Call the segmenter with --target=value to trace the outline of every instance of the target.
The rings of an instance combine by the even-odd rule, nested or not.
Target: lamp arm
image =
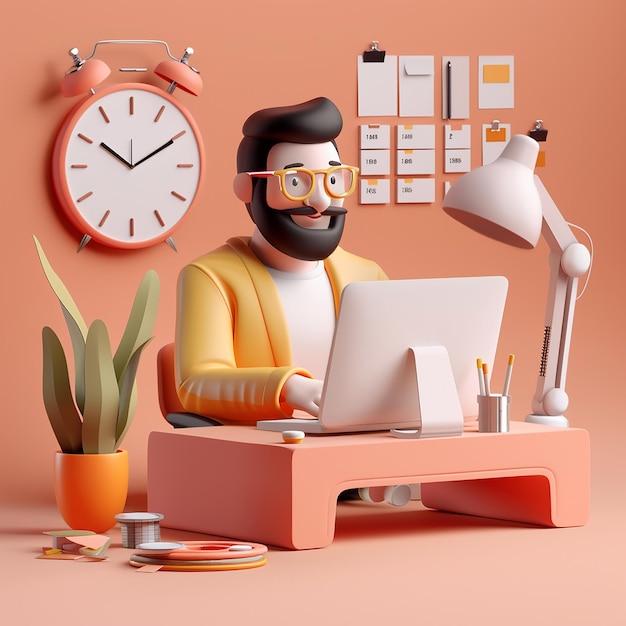
[[[542,233],[550,248],[549,262],[550,268],[550,278],[545,319],[544,337],[537,386],[532,405],[532,413],[526,417],[526,421],[566,427],[569,423],[563,414],[569,404],[565,386],[573,321],[577,293],[578,277],[586,273],[590,264],[590,254],[586,247],[578,242],[570,228],[539,178],[535,175],[535,183],[541,199],[543,214]]]

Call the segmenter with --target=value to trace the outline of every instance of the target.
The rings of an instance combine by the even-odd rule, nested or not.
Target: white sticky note
[[[435,124],[419,124],[417,125],[397,125],[397,142],[396,144],[398,149],[435,149]]]
[[[369,124],[360,126],[360,145],[361,149],[390,149],[390,125]]]
[[[401,178],[397,180],[397,194],[396,198],[398,203],[433,203],[435,200],[435,178]]]
[[[400,56],[398,62],[399,84],[399,117],[432,117],[434,113],[434,56],[415,55],[413,56]]]
[[[360,204],[385,204],[390,202],[390,183],[389,179],[374,179],[362,178],[360,181]]]
[[[365,62],[360,54],[357,59],[358,101],[358,116],[396,116],[398,111],[397,80],[397,55],[385,55],[384,62]]]
[[[435,173],[435,150],[398,150],[396,160],[396,173],[399,175],[431,175]]]
[[[365,176],[378,175],[388,175],[390,172],[390,150],[383,149],[379,150],[360,150],[360,173]]]
[[[468,172],[471,168],[471,150],[465,149],[460,149],[456,150],[445,150],[445,155],[444,172],[446,173],[461,172]]]
[[[480,109],[501,109],[514,108],[514,56],[480,56],[478,60],[478,105]]]
[[[471,125],[462,125],[459,129],[455,129],[450,125],[444,125],[444,145],[446,149],[467,149],[471,148]]]

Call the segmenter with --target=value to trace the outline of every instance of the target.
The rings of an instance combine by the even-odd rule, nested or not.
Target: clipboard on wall
[[[397,55],[388,55],[385,51],[378,48],[378,42],[374,41],[370,48],[357,57],[358,99],[358,116],[362,117],[373,116],[396,116],[398,111],[398,88]]]

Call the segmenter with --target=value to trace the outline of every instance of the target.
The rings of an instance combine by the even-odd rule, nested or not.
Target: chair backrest
[[[169,343],[162,347],[157,354],[157,376],[159,400],[160,409],[164,417],[172,413],[184,413],[185,409],[180,402],[176,390],[175,380],[174,353],[174,343]]]

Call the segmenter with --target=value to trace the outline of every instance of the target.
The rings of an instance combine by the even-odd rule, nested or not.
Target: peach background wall
[[[566,218],[587,228],[593,236],[596,254],[590,285],[577,307],[568,384],[571,406],[567,414],[572,425],[590,429],[593,441],[595,488],[609,496],[614,475],[624,472],[617,459],[625,432],[621,396],[624,342],[623,250],[624,206],[617,194],[624,167],[623,148],[626,138],[619,114],[623,101],[623,80],[625,4],[620,0],[599,0],[587,6],[549,0],[518,2],[449,0],[445,2],[379,1],[291,3],[276,0],[211,3],[190,0],[182,6],[160,0],[128,2],[117,0],[61,12],[47,1],[13,4],[11,20],[3,24],[2,173],[2,316],[1,320],[2,450],[0,457],[0,499],[52,501],[51,463],[56,444],[41,401],[41,326],[50,325],[66,337],[62,314],[38,264],[31,235],[38,235],[52,263],[73,294],[87,321],[100,317],[108,323],[113,342],[118,342],[139,279],[149,267],[158,271],[163,285],[154,343],[145,351],[138,378],[140,397],[136,419],[124,443],[131,453],[131,490],[141,492],[145,485],[146,442],[149,431],[169,428],[160,415],[157,401],[155,359],[157,348],[172,339],[175,310],[174,294],[177,274],[185,262],[221,244],[228,236],[252,232],[247,213],[231,192],[235,153],[244,119],[258,108],[299,102],[322,94],[334,100],[344,114],[344,131],[338,142],[344,162],[358,164],[358,124],[372,120],[356,117],[356,57],[374,38],[390,53],[471,56],[473,166],[480,164],[479,127],[495,118],[512,124],[514,132],[526,133],[536,119],[543,119],[548,130],[547,166],[539,173]],[[117,251],[91,244],[77,256],[78,233],[63,223],[54,200],[49,175],[50,152],[57,127],[72,103],[59,94],[60,81],[71,60],[66,51],[75,46],[86,56],[98,39],[164,39],[178,56],[188,44],[197,50],[191,61],[203,74],[205,90],[199,98],[176,92],[195,117],[205,137],[208,170],[204,187],[192,215],[176,233],[177,255],[164,244],[136,252]],[[351,201],[343,247],[378,260],[392,278],[502,273],[511,281],[496,378],[501,377],[507,352],[517,353],[513,391],[516,417],[522,418],[530,404],[538,363],[548,276],[546,244],[531,252],[510,249],[470,233],[440,211],[443,189],[439,183],[435,205],[366,207]],[[477,110],[477,55],[515,55],[515,109],[505,111]],[[105,48],[97,54],[116,68],[118,63],[153,66],[165,57],[159,47]],[[438,182],[442,179],[442,136],[438,133]],[[435,124],[441,125],[438,74]]]

